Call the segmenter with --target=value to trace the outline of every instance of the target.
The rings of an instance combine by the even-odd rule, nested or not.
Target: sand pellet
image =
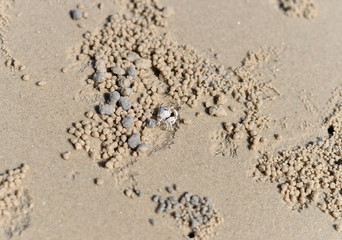
[[[98,6],[98,7],[101,11],[104,7],[104,4],[103,3],[99,3]]]
[[[45,81],[40,81],[36,83],[38,84],[36,85],[40,86],[44,86],[48,83]]]
[[[114,165],[114,162],[112,161],[107,161],[105,165],[106,168],[109,169],[113,169]]]
[[[30,75],[26,74],[22,76],[22,80],[27,81],[30,79]]]
[[[93,181],[95,181],[95,184],[100,186],[104,184],[104,180],[100,178],[97,178]]]
[[[11,59],[9,60],[7,60],[5,64],[7,67],[10,67],[12,64],[13,63]]]
[[[282,139],[281,135],[277,134],[275,134],[274,137],[276,140],[281,140]]]
[[[124,192],[125,196],[131,198],[133,196],[133,192],[132,189],[126,189]]]
[[[69,160],[71,155],[71,153],[72,152],[68,151],[66,152],[65,152],[61,154],[63,159],[65,160]]]
[[[74,145],[75,150],[81,150],[82,148],[82,144],[78,142],[77,141]]]
[[[26,69],[25,65],[20,65],[19,67],[19,71],[22,71]]]

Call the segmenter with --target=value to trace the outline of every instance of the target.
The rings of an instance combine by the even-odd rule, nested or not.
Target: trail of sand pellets
[[[5,38],[4,36],[10,23],[10,17],[8,14],[8,12],[12,7],[14,1],[1,1],[0,6],[0,47],[3,53],[6,57],[11,57],[9,50],[6,46],[5,42],[6,44]]]
[[[328,105],[331,112],[324,119],[323,126],[327,132],[327,136],[321,137],[317,141],[311,142],[304,146],[300,146],[294,149],[282,151],[276,154],[265,153],[263,157],[258,160],[257,169],[254,174],[257,179],[263,181],[269,181],[279,183],[279,190],[283,197],[284,201],[296,209],[300,210],[311,205],[316,206],[323,212],[331,215],[338,223],[342,216],[342,199],[341,195],[342,179],[342,87],[335,89],[333,96],[329,101]],[[336,228],[340,230],[342,225],[338,224]]]
[[[273,87],[271,83],[276,76],[277,68],[276,63],[282,50],[281,48],[260,48],[256,50],[248,52],[247,57],[242,61],[242,65],[234,68],[230,68],[229,89],[227,92],[220,93],[213,98],[206,102],[207,111],[211,115],[219,117],[225,117],[228,113],[224,110],[228,108],[230,113],[242,117],[236,122],[228,122],[223,120],[222,128],[215,133],[212,138],[214,144],[212,147],[215,155],[231,156],[233,157],[237,156],[237,149],[247,141],[248,149],[255,150],[267,142],[262,132],[272,124],[272,119],[262,113],[262,109],[266,108],[269,103],[277,98],[280,94],[278,90]],[[238,103],[239,109],[231,104],[235,101]]]
[[[7,60],[6,61],[6,66],[12,68],[16,70],[22,71],[25,69],[25,65],[22,65],[12,54],[10,50],[7,45],[6,37],[5,36],[8,30],[10,23],[11,18],[9,12],[13,7],[16,1],[12,0],[4,0],[0,2],[0,49],[2,53]],[[26,74],[26,78],[22,80],[26,80],[27,76]]]

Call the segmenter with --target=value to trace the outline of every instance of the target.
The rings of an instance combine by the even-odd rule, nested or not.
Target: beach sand
[[[341,188],[339,162],[341,155],[330,155],[323,160],[335,167],[335,174],[319,173],[321,183],[326,175],[328,187],[319,186],[317,191],[323,195],[316,203],[309,192],[302,203],[299,197],[287,203],[279,189],[280,185],[289,180],[279,172],[279,181],[265,175],[265,171],[260,171],[259,161],[266,152],[274,156],[285,150],[289,151],[319,141],[336,142],[336,148],[341,149],[339,111],[335,109],[342,100],[342,92],[338,89],[342,83],[342,42],[341,15],[342,3],[336,0],[326,1],[299,1],[303,6],[285,11],[281,1],[272,0],[254,1],[200,0],[160,1],[160,5],[169,7],[174,13],[157,21],[164,12],[149,1],[142,1],[142,7],[127,6],[127,1],[90,1],[42,0],[21,1],[4,0],[0,3],[1,27],[0,102],[0,198],[0,239],[253,239],[341,239],[340,222],[342,210],[337,202]],[[150,151],[138,154],[122,142],[123,153],[105,151],[99,147],[105,141],[92,136],[89,146],[97,157],[90,158],[90,150],[81,144],[81,150],[70,142],[76,137],[69,133],[73,123],[85,120],[98,124],[107,120],[88,118],[84,115],[106,101],[102,94],[116,90],[116,83],[102,88],[91,80],[95,71],[95,53],[81,54],[81,48],[93,40],[85,40],[84,34],[88,31],[98,34],[110,15],[117,13],[122,25],[131,19],[121,15],[130,8],[137,11],[134,16],[141,17],[146,6],[155,14],[149,25],[158,25],[150,31],[155,35],[148,40],[160,44],[162,33],[167,33],[171,40],[160,47],[168,50],[183,49],[185,59],[171,58],[163,62],[166,52],[156,53],[143,47],[139,56],[151,60],[146,79],[130,98],[133,104],[139,94],[154,95],[150,87],[164,81],[162,88],[167,88],[148,104],[152,118],[156,118],[155,110],[163,103],[175,107],[179,115],[172,130],[161,127],[149,129],[145,125],[146,118],[138,117],[139,111],[131,112],[141,122],[133,126],[148,145]],[[214,213],[210,224],[199,223],[195,228],[170,212],[156,213],[157,204],[150,199],[154,195],[179,197],[186,192],[210,198]],[[182,82],[178,75],[172,75],[165,66],[193,60],[193,66],[208,64],[208,73],[199,70],[208,79],[219,83],[218,89],[211,90],[211,85],[201,85],[203,93],[197,95],[190,89],[200,82],[189,81],[185,89],[172,96],[168,91],[172,86]],[[69,12],[79,4],[80,11],[87,12],[81,20],[73,20]],[[294,169],[297,184],[309,175]],[[107,63],[125,66],[133,63],[108,59]],[[169,194],[164,188],[177,183],[177,190]],[[183,213],[196,204],[187,205],[180,203]],[[213,116],[217,108],[224,108],[223,113]],[[329,210],[322,211],[322,203],[327,203]],[[113,134],[127,134],[117,128]],[[189,65],[180,67],[186,72],[190,69]],[[220,83],[229,85],[231,90],[223,88]],[[64,160],[62,156],[66,151],[71,153]],[[143,81],[144,77],[139,77],[131,82]],[[217,95],[223,98],[223,103],[218,103]],[[331,116],[333,123],[324,121]],[[333,124],[334,132],[327,131]],[[107,80],[116,76],[111,73]],[[314,175],[319,170],[311,169]],[[218,68],[223,65],[224,73]],[[171,85],[166,81],[174,79]]]

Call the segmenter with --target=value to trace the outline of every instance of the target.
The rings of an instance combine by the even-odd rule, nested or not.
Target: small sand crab
[[[178,112],[171,106],[166,107],[166,106],[161,105],[158,111],[157,117],[158,123],[157,121],[157,126],[159,126],[163,121],[166,125],[168,130],[169,129],[172,129],[173,123],[174,125],[178,117]]]

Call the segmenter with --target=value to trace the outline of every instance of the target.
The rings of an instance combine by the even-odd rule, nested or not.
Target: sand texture
[[[261,1],[195,0],[125,0],[77,1],[55,0],[1,0],[0,5],[0,117],[0,239],[143,239],[219,239],[301,239],[342,239],[342,15],[342,2],[335,0],[265,0]]]

